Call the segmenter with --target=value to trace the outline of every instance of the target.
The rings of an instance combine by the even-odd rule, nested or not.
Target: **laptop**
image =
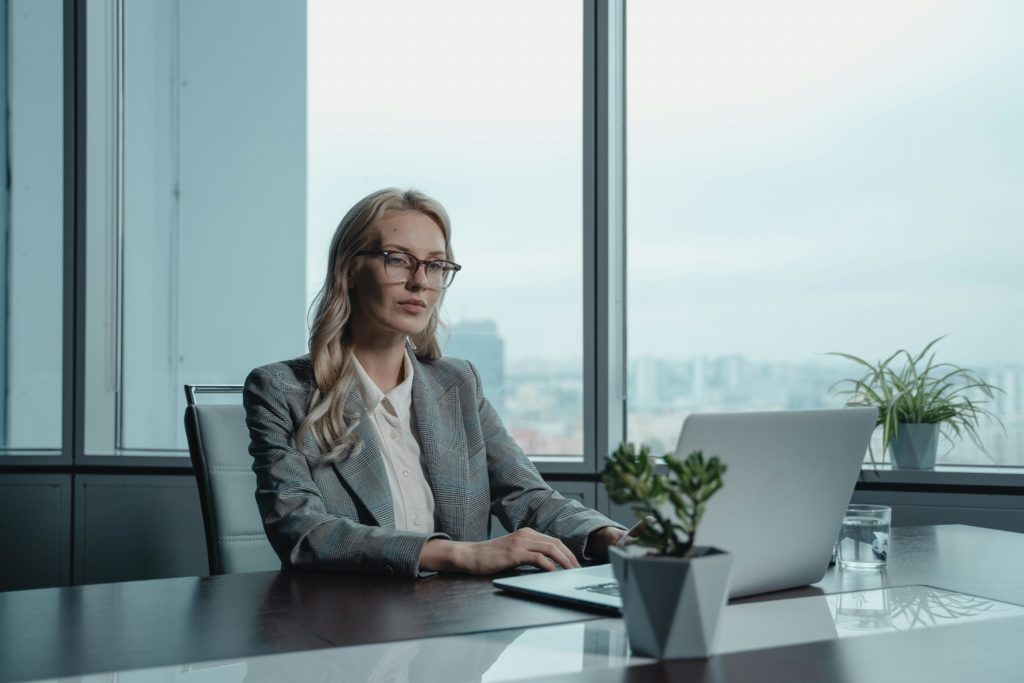
[[[802,586],[823,579],[846,507],[850,501],[877,418],[876,408],[847,408],[832,410],[691,414],[684,421],[675,454],[682,459],[695,450],[702,450],[707,458],[717,454],[727,466],[723,488],[710,500],[696,539],[697,545],[719,547],[733,554],[729,595],[733,598]],[[493,585],[507,591],[612,611],[621,611],[621,600],[610,564],[577,569],[535,573],[496,579]]]

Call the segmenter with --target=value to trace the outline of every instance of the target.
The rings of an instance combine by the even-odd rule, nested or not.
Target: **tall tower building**
[[[466,359],[473,363],[480,374],[486,396],[500,413],[504,411],[505,373],[504,339],[498,334],[496,322],[492,320],[460,322],[451,326],[451,334],[445,355]]]

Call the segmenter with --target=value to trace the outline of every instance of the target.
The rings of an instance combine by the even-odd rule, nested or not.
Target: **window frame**
[[[580,456],[534,456],[534,461],[541,473],[597,481],[607,453],[626,437],[626,275],[625,174],[626,135],[625,86],[626,0],[584,1],[583,137],[583,308],[584,453]],[[97,166],[87,164],[87,125],[98,97],[109,103],[109,93],[86,92],[87,60],[88,15],[100,9],[109,17],[122,0],[102,0],[87,7],[75,0],[63,0],[64,22],[64,220],[63,405],[61,448],[33,456],[31,451],[10,449],[0,459],[0,472],[65,469],[75,472],[80,464],[93,470],[178,472],[192,468],[188,459],[179,451],[148,455],[127,451],[113,456],[87,448],[85,404],[94,399],[86,385],[86,310],[97,303],[86,289],[86,266],[98,267],[88,261],[86,225],[90,210],[98,209],[87,202],[86,176]],[[878,481],[888,486],[934,486],[1024,487],[1024,468],[1003,467],[939,466],[933,471],[899,471],[882,467],[877,475],[869,463],[862,471],[862,482]],[[116,393],[111,389],[106,395],[113,405]],[[105,426],[114,434],[115,422]]]

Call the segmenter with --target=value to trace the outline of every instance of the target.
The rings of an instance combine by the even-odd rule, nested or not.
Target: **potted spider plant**
[[[602,475],[610,500],[621,505],[631,505],[641,523],[630,546],[610,548],[609,553],[622,598],[625,623],[632,651],[636,654],[664,659],[706,657],[711,654],[720,614],[726,602],[731,555],[719,548],[695,546],[696,533],[709,500],[722,486],[726,467],[716,455],[706,459],[701,451],[694,451],[683,461],[670,454],[663,456],[667,474],[657,473],[648,446],[623,443],[609,458]]]
[[[1000,389],[986,382],[971,370],[949,363],[938,363],[932,350],[942,337],[933,340],[916,355],[902,348],[885,359],[873,364],[851,354],[835,352],[829,354],[845,358],[864,368],[864,374],[856,378],[841,380],[832,386],[831,391],[848,397],[846,406],[873,406],[879,408],[878,425],[882,430],[882,450],[890,450],[895,467],[907,469],[929,469],[934,468],[940,434],[951,446],[966,435],[983,453],[987,453],[978,433],[981,419],[987,417],[1002,423],[986,406]],[[875,463],[873,450],[870,458]]]

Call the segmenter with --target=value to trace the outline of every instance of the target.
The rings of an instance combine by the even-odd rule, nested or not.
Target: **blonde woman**
[[[257,483],[256,497],[268,538],[285,566],[413,577],[436,571],[489,574],[527,563],[546,570],[577,567],[585,556],[603,557],[625,531],[614,522],[551,489],[505,429],[497,413],[483,395],[478,371],[465,360],[442,357],[436,334],[442,296],[461,267],[453,261],[449,218],[440,204],[419,192],[385,189],[365,197],[346,214],[332,238],[327,276],[319,296],[307,356],[254,369],[246,381],[244,399]],[[492,512],[513,533],[488,541]]]

